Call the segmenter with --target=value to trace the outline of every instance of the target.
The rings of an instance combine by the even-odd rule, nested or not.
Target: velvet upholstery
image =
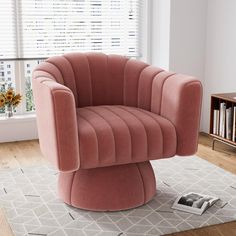
[[[166,157],[170,157],[176,154],[176,132],[172,123],[166,119],[153,113],[138,108],[118,105],[111,106],[94,106],[81,108],[77,109],[78,126],[80,154],[80,167],[85,169],[106,166],[116,165],[140,162]]]
[[[60,194],[64,201],[76,206],[83,208],[98,210],[107,209],[125,209],[143,204],[154,195],[153,184],[148,191],[150,193],[145,201],[135,200],[131,205],[132,199],[127,199],[127,203],[112,207],[112,199],[108,200],[107,205],[101,202],[94,205],[91,201],[84,204],[82,198],[97,189],[90,185],[85,192],[80,189],[85,187],[80,180],[88,180],[88,176],[104,171],[113,179],[112,168],[122,174],[125,169],[134,176],[130,183],[135,184],[137,166],[141,165],[140,173],[147,171],[149,177],[143,177],[143,186],[148,185],[150,174],[150,168],[146,168],[150,160],[171,157],[175,155],[190,155],[196,153],[200,114],[202,91],[201,83],[195,78],[185,75],[168,72],[140,61],[116,55],[107,55],[100,53],[71,53],[61,56],[51,57],[37,67],[33,74],[33,86],[41,151],[61,171],[59,184]],[[123,185],[122,180],[116,181],[116,186]],[[109,190],[101,185],[101,192]]]
[[[67,173],[62,172],[59,176],[59,194],[66,203],[83,209],[98,211],[114,211],[128,209],[142,205],[150,200],[154,196],[156,183],[152,167],[149,162],[144,162],[140,163],[136,163],[121,165],[116,165],[108,167],[104,167],[91,169],[81,169],[75,172]]]
[[[45,77],[41,77],[37,79],[37,83],[33,83],[37,117],[38,127],[38,131],[42,153],[61,171],[68,171],[77,170],[79,167],[79,147],[77,122],[75,104],[74,97],[71,91],[66,87],[52,80],[50,80]],[[71,158],[68,160],[68,156]]]

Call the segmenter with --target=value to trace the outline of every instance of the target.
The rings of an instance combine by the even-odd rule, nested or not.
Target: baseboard
[[[200,134],[199,135],[210,137],[211,137],[209,134],[203,131],[202,131],[198,133]]]

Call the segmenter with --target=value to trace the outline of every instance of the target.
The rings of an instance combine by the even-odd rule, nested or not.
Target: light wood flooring
[[[26,166],[43,163],[46,163],[41,154],[37,139],[32,141],[27,141],[8,143],[0,143],[0,169],[13,168],[19,166]],[[199,139],[199,146],[197,154],[200,157],[226,170],[236,174],[236,149],[217,142],[215,145],[215,151],[211,150],[212,139],[208,135],[201,133]],[[236,221],[233,222],[207,227],[200,229],[193,230],[177,233],[170,234],[169,236],[236,236]],[[8,224],[4,214],[4,210],[0,208],[0,236],[13,236],[10,226]]]

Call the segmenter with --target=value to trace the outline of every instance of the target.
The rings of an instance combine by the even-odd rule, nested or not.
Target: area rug
[[[49,236],[91,236],[95,235],[108,236],[160,235],[192,229],[236,220],[236,176],[195,156],[189,157],[176,157],[169,159],[158,160],[152,162],[157,180],[157,193],[153,200],[141,207],[131,210],[116,212],[108,212],[96,213],[73,208],[60,201],[57,196],[57,171],[46,165],[5,170],[0,170],[0,207],[4,208],[6,213],[7,219],[13,231],[16,236],[32,235]],[[208,210],[201,216],[191,214],[171,209],[171,206],[178,195],[189,192],[190,191],[198,192],[215,196],[219,196],[221,200]]]

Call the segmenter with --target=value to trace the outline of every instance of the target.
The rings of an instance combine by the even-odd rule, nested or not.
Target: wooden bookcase
[[[232,115],[233,117],[234,110],[234,106],[236,106],[236,92],[234,93],[230,93],[216,94],[212,94],[211,96],[211,100],[210,119],[210,130],[209,132],[210,134],[213,138],[212,148],[214,151],[214,147],[215,141],[218,141],[226,144],[236,148],[236,142],[232,141],[232,138],[231,140],[224,138],[219,135],[213,134],[214,110],[215,109],[221,110],[220,109],[220,105],[223,101],[226,105],[226,108],[232,107]]]

